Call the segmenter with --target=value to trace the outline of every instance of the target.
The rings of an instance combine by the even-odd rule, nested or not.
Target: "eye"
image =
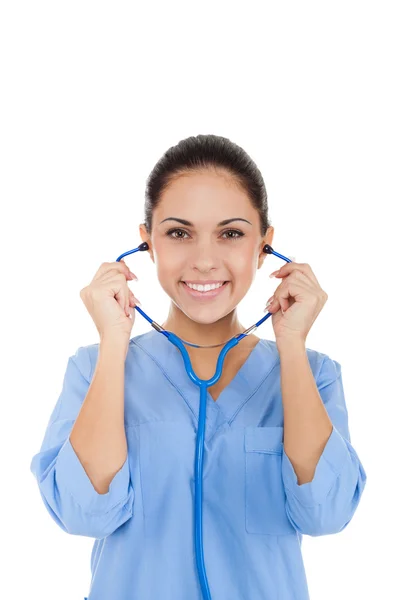
[[[183,240],[186,238],[177,236],[172,236],[173,233],[178,232],[185,233],[188,235],[186,231],[182,229],[178,228],[174,228],[167,231],[166,234],[168,236],[181,241],[185,241]],[[236,240],[245,235],[244,233],[238,230],[232,229],[223,232],[222,235],[227,234],[231,232],[237,234],[236,236],[232,236],[226,239],[232,240]]]

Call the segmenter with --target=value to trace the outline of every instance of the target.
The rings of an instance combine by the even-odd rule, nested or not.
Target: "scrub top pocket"
[[[287,516],[285,508],[286,497],[282,477],[283,427],[260,427],[246,426],[245,431],[245,526],[247,533],[274,535],[288,534],[296,532]]]

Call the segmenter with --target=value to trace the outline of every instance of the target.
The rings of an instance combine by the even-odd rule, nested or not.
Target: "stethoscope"
[[[184,343],[190,346],[210,348],[220,346],[221,344],[210,346],[200,346],[182,340],[176,334],[167,331],[153,320],[139,307],[135,306],[136,310],[160,333],[164,335],[181,351],[187,374],[194,383],[200,387],[200,399],[195,460],[195,550],[199,580],[204,600],[211,600],[211,596],[205,570],[203,551],[202,532],[202,478],[205,432],[207,389],[218,381],[222,374],[223,363],[227,352],[246,336],[252,332],[271,316],[270,311],[254,325],[229,340],[220,352],[214,376],[208,380],[202,380],[194,373],[189,356],[183,344]],[[115,261],[119,261],[124,257],[139,251],[145,251],[149,249],[148,242],[143,242],[136,248],[120,255]],[[263,252],[277,256],[287,262],[292,262],[290,259],[274,251],[270,245],[266,244],[263,248]]]

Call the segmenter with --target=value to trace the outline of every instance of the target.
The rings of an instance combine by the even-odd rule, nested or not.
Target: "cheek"
[[[177,266],[175,260],[171,261],[166,261],[160,260],[160,262],[156,264],[156,275],[160,285],[165,292],[170,296],[174,296],[175,290],[180,285],[179,281],[182,277],[182,271]]]
[[[158,276],[164,279],[169,278],[173,278],[177,276],[181,277],[182,273],[180,270],[182,267],[183,262],[182,259],[182,255],[179,251],[175,252],[173,249],[169,250],[164,251],[161,253],[157,252],[155,263]]]
[[[235,279],[241,281],[246,281],[252,279],[254,275],[255,271],[255,265],[252,256],[250,258],[244,255],[245,254],[240,254],[238,258],[235,256],[231,263],[231,269]]]

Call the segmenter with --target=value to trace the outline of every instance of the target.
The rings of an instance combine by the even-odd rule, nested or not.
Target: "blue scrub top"
[[[165,336],[153,330],[130,339],[125,365],[125,428],[128,445],[128,458],[114,477],[106,494],[99,494],[90,481],[69,440],[69,436],[91,382],[98,356],[99,344],[79,347],[68,361],[61,393],[50,417],[40,452],[33,456],[30,469],[36,478],[45,507],[58,526],[67,533],[95,538],[91,558],[91,580],[88,600],[202,600],[194,552],[194,467],[200,391],[187,375],[181,353]],[[334,427],[317,465],[313,481],[300,485],[283,445],[284,424],[280,380],[280,362],[276,342],[261,339],[237,373],[215,402],[209,393],[207,398],[203,482],[203,543],[205,567],[212,600],[309,600],[308,589],[301,551],[302,535],[319,536],[343,531],[353,517],[366,483],[366,473],[350,440],[340,364],[323,353],[307,348],[307,355],[321,396]]]

